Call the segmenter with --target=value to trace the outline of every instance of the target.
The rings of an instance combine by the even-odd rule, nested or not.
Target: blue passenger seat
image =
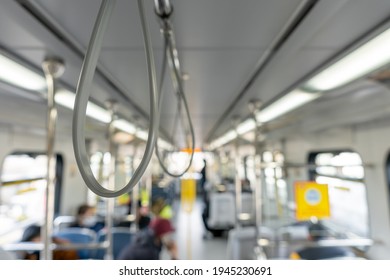
[[[117,259],[119,255],[122,250],[131,240],[133,234],[129,232],[131,230],[127,227],[115,227],[111,229],[112,233],[113,245],[113,259]],[[101,243],[105,241],[107,233],[105,229],[102,229],[102,230],[98,232],[97,238],[97,242]],[[98,259],[104,259],[106,249],[98,249],[96,252],[95,258]]]
[[[55,233],[55,237],[65,239],[75,244],[86,244],[95,243],[96,241],[96,233],[92,230],[84,228],[65,228]],[[79,249],[77,251],[80,258],[81,259],[89,259],[94,257],[96,249]]]

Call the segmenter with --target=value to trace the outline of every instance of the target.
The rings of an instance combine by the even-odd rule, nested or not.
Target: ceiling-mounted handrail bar
[[[157,15],[161,18],[169,18],[173,11],[173,8],[169,0],[155,0],[155,11]]]
[[[85,145],[85,137],[84,128],[86,108],[94,75],[103,41],[103,37],[113,10],[115,4],[115,0],[103,0],[99,12],[91,37],[83,64],[77,89],[73,118],[72,137],[76,161],[82,176],[88,188],[96,194],[103,197],[116,197],[132,190],[144,174],[153,154],[154,147],[157,137],[157,130],[159,126],[157,96],[155,66],[149,31],[147,24],[142,0],[138,0],[138,5],[144,41],[149,82],[150,98],[150,111],[151,123],[149,127],[147,143],[144,155],[139,166],[128,183],[121,189],[116,191],[107,189],[101,186],[94,176],[91,169]]]

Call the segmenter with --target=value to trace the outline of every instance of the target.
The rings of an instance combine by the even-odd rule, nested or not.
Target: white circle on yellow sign
[[[314,188],[310,188],[308,189],[307,189],[304,196],[306,201],[309,205],[316,205],[320,203],[321,199],[321,195],[320,191]]]

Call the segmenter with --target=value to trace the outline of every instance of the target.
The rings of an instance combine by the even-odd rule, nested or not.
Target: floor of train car
[[[205,230],[202,219],[203,203],[199,198],[195,203],[193,208],[190,213],[184,211],[182,208],[179,200],[175,200],[173,207],[174,213],[173,222],[175,229],[175,236],[178,248],[179,255],[179,259],[184,260],[227,260],[227,236],[225,233],[222,237],[208,238],[203,238],[206,231]],[[163,250],[161,258],[164,259],[170,259],[170,258],[167,252]]]

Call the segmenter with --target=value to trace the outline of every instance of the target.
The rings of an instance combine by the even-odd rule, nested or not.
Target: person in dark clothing
[[[41,237],[41,227],[37,225],[31,225],[24,230],[22,237],[21,242],[33,242],[40,243],[42,242]],[[75,260],[80,258],[75,250],[61,250],[55,249],[57,250],[53,250],[53,260]],[[40,251],[28,251],[24,253],[23,259],[30,260],[40,260]],[[52,242],[56,244],[69,244],[70,242],[66,240],[57,237],[53,237]]]
[[[170,222],[166,219],[161,218],[153,219],[149,226],[138,231],[134,236],[130,244],[125,247],[121,252],[118,258],[120,260],[156,260],[160,259],[160,254],[163,246],[166,246],[168,250],[171,254],[172,259],[177,259],[177,253],[176,246],[169,235],[173,230]],[[175,251],[172,255],[171,250],[174,249]],[[175,246],[175,248],[170,247]]]
[[[142,210],[143,208],[141,201],[142,200],[138,200],[137,204],[135,221],[139,230],[146,228],[149,224],[151,219],[147,213],[144,213],[146,212]],[[126,220],[120,222],[115,226],[120,227],[130,227],[132,223],[132,221],[128,221]],[[132,201],[130,201],[127,214],[130,215],[132,214]]]
[[[138,228],[139,229],[141,230],[148,227],[150,223],[151,219],[149,215],[142,210],[143,208],[142,204],[140,200],[138,200],[138,203],[136,211],[136,221]]]
[[[202,220],[204,225],[205,231],[203,238],[207,239],[207,238],[211,237],[210,234],[211,230],[208,226],[207,219],[208,221],[209,213],[209,200],[207,191],[205,185],[206,185],[207,177],[206,171],[207,169],[207,163],[205,159],[202,161],[204,162],[204,166],[200,172],[202,176],[200,180],[201,195],[202,197],[203,203]]]
[[[356,255],[349,248],[345,247],[340,247],[333,246],[329,247],[308,247],[292,253],[289,258],[292,259],[317,260],[323,259],[327,259],[343,257],[353,257]],[[320,223],[316,223],[309,226],[309,239],[313,241],[317,241],[330,238],[327,229]]]
[[[132,241],[123,249],[118,258],[121,260],[158,260],[160,257],[160,253],[164,245],[166,247],[172,259],[177,259],[178,255],[177,246],[173,238],[172,234],[174,230],[170,220],[160,217],[159,215],[164,206],[163,199],[156,199],[152,205],[152,210],[154,217],[150,222],[147,227],[139,230],[132,239]]]
[[[161,218],[156,218],[152,220],[149,226],[137,232],[134,236],[130,244],[125,247],[119,255],[118,260],[156,260],[160,259],[160,254],[164,245],[168,250],[172,259],[177,259],[177,251],[176,244],[170,236],[170,235],[174,230],[169,220]]]
[[[154,232],[150,228],[146,227],[146,228],[141,229],[132,237],[132,241],[121,251],[118,257],[119,260],[158,260],[160,252],[162,248],[159,245],[156,240]]]
[[[202,176],[200,180],[200,184],[203,200],[206,201],[207,199],[207,195],[206,191],[205,186],[207,179],[206,175],[207,176],[206,172],[207,168],[207,164],[206,160],[203,160],[204,164],[204,166],[201,171],[201,174]]]

